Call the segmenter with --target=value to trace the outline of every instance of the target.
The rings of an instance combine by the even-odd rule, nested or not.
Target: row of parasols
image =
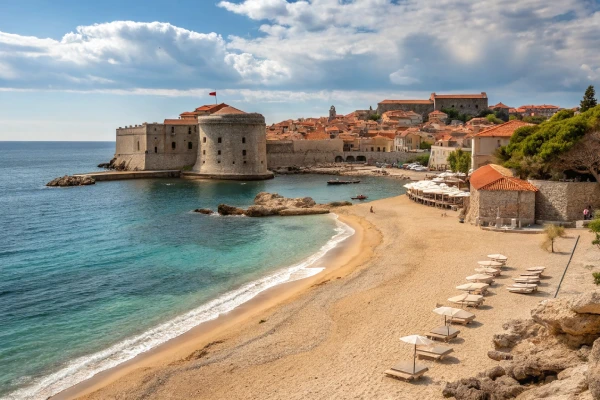
[[[456,205],[462,205],[464,198],[470,196],[470,193],[462,190],[454,186],[450,186],[446,183],[437,181],[435,180],[425,180],[416,182],[412,182],[404,185],[407,190],[407,196],[412,200],[427,205],[439,207],[450,207]]]
[[[417,379],[427,371],[427,367],[416,363],[418,357],[428,357],[436,360],[441,359],[453,351],[451,347],[441,346],[434,346],[435,342],[431,339],[448,341],[458,336],[460,331],[449,325],[453,323],[467,324],[474,320],[475,315],[463,309],[443,306],[433,309],[434,313],[444,316],[444,326],[433,329],[423,336],[419,335],[411,335],[400,338],[400,341],[413,345],[414,350],[412,363],[401,362],[385,372],[387,375],[408,380]],[[463,294],[449,298],[448,301],[463,306],[477,307],[483,303],[483,297],[489,286],[500,273],[502,268],[506,266],[508,258],[501,254],[491,254],[487,256],[488,260],[478,262],[477,274],[467,277],[468,283],[457,286],[458,290],[464,291]],[[533,267],[516,279],[516,283],[512,285],[517,288],[528,288],[533,280],[537,280],[546,267]],[[528,282],[519,282],[520,279],[526,279]]]

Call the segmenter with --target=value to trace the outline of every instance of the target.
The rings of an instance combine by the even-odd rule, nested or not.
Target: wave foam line
[[[341,242],[354,234],[354,229],[338,220],[337,215],[331,214],[336,220],[337,227],[331,239],[316,252],[301,262],[244,285],[238,289],[228,292],[205,304],[139,335],[120,342],[102,351],[72,360],[62,369],[45,377],[39,379],[31,385],[14,392],[3,398],[8,400],[27,399],[33,400],[40,399],[46,399],[101,372],[116,366],[128,360],[186,332],[202,323],[215,319],[220,315],[228,312],[253,298],[260,293],[274,286],[284,283],[306,278],[317,274],[324,269],[310,267]]]

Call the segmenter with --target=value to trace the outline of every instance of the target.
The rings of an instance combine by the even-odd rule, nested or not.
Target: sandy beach
[[[356,229],[356,234],[326,259],[328,269],[315,277],[277,287],[212,323],[208,323],[150,352],[64,392],[53,398],[121,399],[440,399],[445,382],[470,376],[496,363],[485,355],[491,348],[491,338],[508,319],[528,316],[530,308],[544,298],[553,297],[579,232],[569,231],[569,237],[558,241],[554,255],[540,249],[542,235],[490,232],[458,222],[454,211],[442,218],[441,211],[410,202],[405,195],[340,209],[340,219]],[[443,318],[431,311],[437,305],[452,305],[446,299],[460,293],[456,288],[489,253],[499,253],[509,256],[508,267],[496,281],[483,306],[475,310],[476,321],[468,326],[460,326],[460,337],[451,343],[454,353],[442,362],[422,361],[430,368],[425,378],[415,384],[384,377],[383,372],[398,362],[412,358],[412,347],[398,340],[402,336],[425,333],[443,323]],[[505,288],[517,272],[539,264],[547,267],[539,294],[526,296],[509,293]],[[587,237],[578,243],[583,252],[574,258],[579,269],[584,268],[591,246]],[[580,277],[571,268],[565,280],[575,291],[577,285],[569,276]],[[372,205],[376,213],[368,212]]]

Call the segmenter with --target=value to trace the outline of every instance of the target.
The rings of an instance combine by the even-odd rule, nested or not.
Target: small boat
[[[356,184],[360,183],[360,180],[354,180],[342,181],[338,179],[334,180],[330,180],[326,183],[329,185],[334,185],[351,184]]]
[[[355,197],[351,197],[352,200],[366,200],[368,197],[364,195],[359,195]]]

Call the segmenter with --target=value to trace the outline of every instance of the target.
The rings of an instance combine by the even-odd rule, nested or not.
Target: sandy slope
[[[276,307],[271,308],[220,334],[220,342],[179,361],[167,358],[151,367],[139,368],[84,398],[91,399],[403,399],[439,399],[445,381],[469,376],[496,363],[486,357],[493,333],[499,331],[503,322],[513,317],[525,317],[532,306],[544,297],[553,296],[574,243],[574,238],[562,239],[558,245],[559,254],[550,254],[540,249],[541,235],[530,235],[484,232],[472,226],[458,223],[454,213],[448,212],[449,217],[441,217],[441,211],[412,203],[403,196],[343,209],[340,213],[363,217],[369,222],[363,243],[368,247],[378,242],[373,238],[383,237],[368,261],[349,275],[336,280],[335,276]],[[398,340],[403,335],[421,334],[442,323],[441,317],[431,312],[437,303],[450,305],[445,299],[459,293],[454,287],[465,282],[464,277],[473,273],[477,261],[494,252],[507,254],[511,268],[497,282],[483,307],[475,311],[477,318],[473,326],[461,327],[461,335],[453,344],[455,355],[440,363],[426,362],[430,369],[427,377],[415,385],[384,377],[383,371],[397,362],[412,357],[412,348]],[[541,292],[534,297],[508,293],[504,287],[516,271],[535,265],[545,265],[550,278],[543,281]],[[371,205],[376,209],[374,214],[368,213]]]

